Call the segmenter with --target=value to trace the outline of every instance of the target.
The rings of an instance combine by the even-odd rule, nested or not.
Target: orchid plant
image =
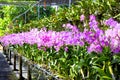
[[[3,46],[12,46],[14,45],[17,50],[25,56],[34,61],[40,64],[45,68],[50,70],[61,78],[66,79],[85,79],[83,80],[88,79],[88,80],[95,79],[95,80],[102,79],[115,80],[120,78],[118,75],[120,75],[118,71],[120,71],[118,67],[120,62],[120,56],[119,58],[120,48],[120,23],[119,23],[112,18],[109,19],[102,22],[103,23],[98,22],[96,18],[93,14],[89,16],[89,21],[90,22],[86,23],[86,18],[83,13],[80,17],[80,22],[83,22],[83,31],[82,31],[75,25],[70,24],[70,23],[65,24],[64,23],[62,27],[66,30],[57,32],[57,31],[48,30],[45,28],[43,28],[39,30],[36,28],[31,30],[27,32],[18,33],[14,33],[9,35],[4,36],[0,41],[5,45]],[[103,29],[98,26],[103,26],[107,27],[107,29]]]

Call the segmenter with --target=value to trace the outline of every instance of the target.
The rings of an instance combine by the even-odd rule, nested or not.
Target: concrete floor
[[[9,65],[7,61],[6,60],[6,59],[2,53],[1,49],[0,52],[0,80],[16,80],[18,78],[15,78],[15,76],[13,72],[12,71],[12,70]]]

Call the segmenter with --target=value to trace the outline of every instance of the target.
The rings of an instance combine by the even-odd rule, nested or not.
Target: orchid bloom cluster
[[[21,45],[21,46],[25,44],[31,44],[29,45],[37,44],[38,48],[40,49],[42,47],[51,48],[49,47],[54,47],[56,50],[57,51],[61,48],[59,47],[70,45],[79,45],[83,46],[84,44],[83,39],[82,41],[83,37],[80,38],[80,37],[82,34],[83,33],[79,32],[74,33],[76,32],[66,31],[57,32],[55,31],[47,31],[45,28],[40,30],[36,29],[33,29],[29,32],[23,32],[21,33],[8,35],[3,37],[1,41],[6,46],[10,44],[13,45]]]
[[[89,53],[93,52],[100,53],[102,52],[104,47],[110,47],[111,52],[115,53],[119,53],[120,51],[120,23],[119,23],[111,18],[105,21],[104,20],[104,25],[108,26],[110,27],[106,30],[102,30],[100,29],[97,21],[95,16],[94,15],[90,15],[89,25],[90,29],[85,28],[83,32],[80,32],[77,26],[73,25],[69,24],[71,23],[65,24],[61,27],[63,27],[71,30],[67,31],[62,31],[58,32],[50,30],[48,32],[45,27],[40,30],[36,29],[38,28],[32,29],[32,30],[28,32],[24,32],[15,34],[14,33],[9,35],[4,36],[0,41],[1,42],[5,45],[3,46],[12,45],[19,45],[21,46],[25,44],[29,44],[32,45],[37,44],[38,48],[44,47],[48,48],[53,47],[57,50],[55,51],[59,51],[61,47],[65,46],[65,51],[69,50],[68,49],[67,45],[73,46],[77,46],[75,45],[81,46],[85,46],[86,42],[88,44],[87,49]],[[86,16],[82,15],[80,21],[84,21],[85,17]]]

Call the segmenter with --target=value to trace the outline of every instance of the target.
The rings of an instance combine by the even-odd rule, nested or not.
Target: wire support
[[[27,10],[14,18],[13,18],[12,22],[13,22],[18,18],[25,14],[31,9],[35,6],[39,4],[41,0],[40,1],[36,1],[38,2],[34,4]]]

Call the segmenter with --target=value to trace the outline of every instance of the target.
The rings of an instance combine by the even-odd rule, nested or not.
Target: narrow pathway
[[[6,60],[1,51],[0,52],[0,80],[16,80],[11,68],[10,67]]]

